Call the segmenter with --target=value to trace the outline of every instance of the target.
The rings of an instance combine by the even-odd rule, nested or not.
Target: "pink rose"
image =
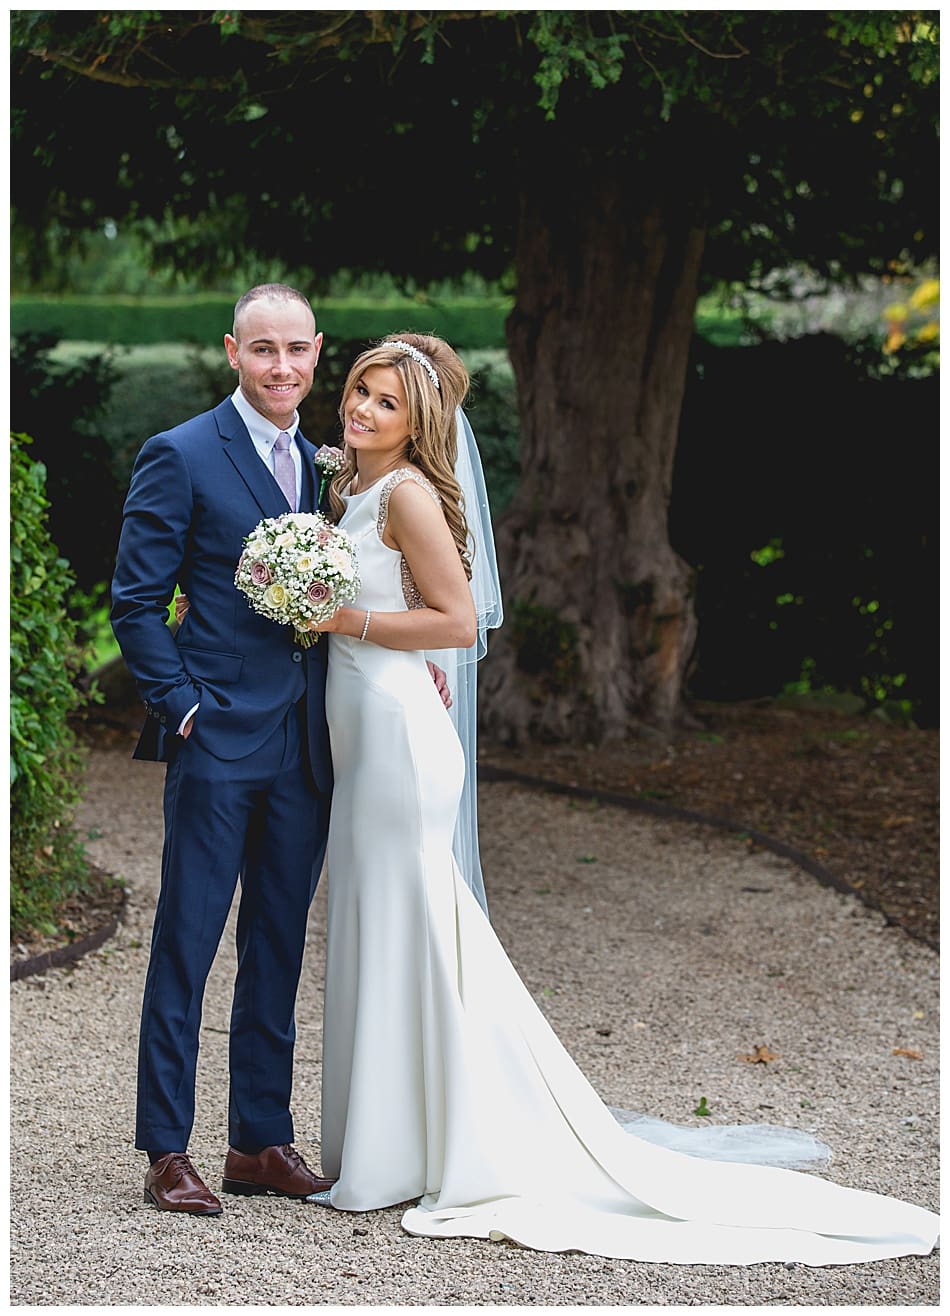
[[[324,582],[316,581],[309,587],[307,595],[308,599],[312,604],[319,605],[329,598],[331,594],[329,587]]]
[[[317,535],[317,542],[320,544],[325,544],[331,541],[333,537],[330,531],[321,528]]]
[[[266,563],[259,561],[255,561],[251,566],[250,572],[252,581],[258,585],[266,585],[271,582],[272,576],[269,568]]]

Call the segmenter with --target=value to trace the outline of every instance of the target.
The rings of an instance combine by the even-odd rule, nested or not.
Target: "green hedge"
[[[78,797],[82,758],[67,718],[87,701],[75,684],[83,657],[76,640],[76,627],[67,614],[65,602],[74,582],[68,563],[59,556],[47,530],[46,467],[30,458],[25,446],[31,442],[25,435],[11,435],[11,504],[16,514],[11,527],[10,649],[11,793],[10,868],[11,927],[14,937],[55,932],[56,907],[73,894],[85,889],[89,878],[87,862],[71,823]]]
[[[30,331],[51,333],[63,340],[129,345],[171,343],[220,347],[223,334],[230,325],[234,299],[210,294],[172,297],[18,296],[11,302],[11,323],[13,336]],[[332,341],[365,341],[396,331],[433,332],[466,349],[505,348],[505,320],[512,304],[507,298],[460,297],[434,302],[393,299],[362,302],[354,298],[315,300],[318,325]],[[750,341],[747,320],[741,312],[720,306],[718,298],[711,296],[701,300],[696,319],[697,333],[716,346],[736,346]]]
[[[234,300],[217,294],[186,297],[16,297],[11,303],[11,323],[14,336],[27,331],[50,332],[65,340],[120,344],[190,343],[218,347],[232,320]],[[317,299],[314,304],[319,327],[330,339],[367,340],[396,331],[434,332],[450,341],[472,348],[501,347],[505,344],[504,323],[511,305],[506,299],[460,298],[435,304],[395,299],[370,303]]]

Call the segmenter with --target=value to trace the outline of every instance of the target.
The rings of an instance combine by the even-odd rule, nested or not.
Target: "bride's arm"
[[[476,617],[471,592],[454,539],[438,504],[412,480],[405,480],[391,492],[384,542],[403,554],[426,606],[403,612],[372,612],[365,637],[368,641],[398,650],[469,648],[476,640]],[[362,637],[366,620],[366,610],[343,607],[327,622],[311,625],[316,629]]]

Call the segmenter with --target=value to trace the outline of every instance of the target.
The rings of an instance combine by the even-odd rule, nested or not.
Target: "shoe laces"
[[[170,1158],[168,1169],[174,1168],[177,1172],[176,1184],[188,1173],[197,1177],[197,1172],[187,1153],[176,1153]]]
[[[283,1144],[282,1149],[291,1165],[295,1169],[299,1167],[307,1168],[302,1156],[292,1144]]]

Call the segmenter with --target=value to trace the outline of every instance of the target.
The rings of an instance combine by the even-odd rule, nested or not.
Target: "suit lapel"
[[[266,518],[276,517],[288,512],[287,503],[280,488],[258,454],[247,430],[231,400],[226,398],[214,411],[220,435],[225,442],[225,452]]]

